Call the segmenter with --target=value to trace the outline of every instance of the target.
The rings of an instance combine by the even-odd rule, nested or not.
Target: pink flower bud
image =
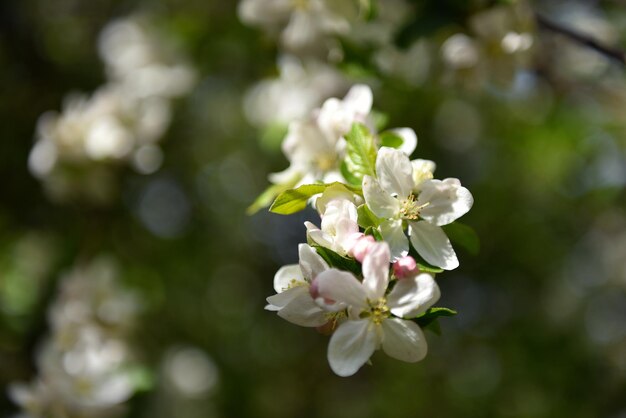
[[[397,260],[393,265],[393,271],[395,276],[399,279],[407,278],[416,276],[420,272],[416,262],[414,258],[410,256],[406,256]]]
[[[352,248],[350,252],[353,257],[362,263],[365,257],[373,246],[377,243],[373,236],[368,235],[364,235],[358,239]]]

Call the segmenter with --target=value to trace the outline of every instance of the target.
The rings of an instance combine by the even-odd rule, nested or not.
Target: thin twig
[[[601,44],[595,40],[585,35],[568,28],[561,26],[555,22],[551,21],[536,13],[536,20],[540,27],[545,29],[565,36],[572,40],[592,49],[616,61],[625,66],[626,66],[626,52],[620,49],[606,46]]]

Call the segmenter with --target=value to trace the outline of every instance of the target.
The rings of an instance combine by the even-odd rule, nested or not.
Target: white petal
[[[389,220],[381,223],[380,227],[380,231],[383,238],[389,245],[392,259],[402,258],[408,254],[409,246],[409,242],[407,237],[404,232],[402,220]]]
[[[289,288],[293,281],[298,282],[305,282],[299,265],[297,264],[292,265],[287,265],[280,268],[276,273],[274,277],[274,288],[277,293],[280,293]]]
[[[326,211],[326,206],[335,201],[336,200],[346,200],[354,203],[357,195],[353,192],[341,185],[333,185],[326,188],[321,196],[316,200],[315,205],[317,209],[320,214],[324,214]],[[333,183],[329,181],[325,177],[325,183]]]
[[[418,140],[416,134],[414,130],[410,128],[397,128],[392,130],[392,132],[399,136],[403,139],[403,145],[398,149],[408,156],[410,156],[414,151],[417,145]]]
[[[421,330],[418,325],[412,322],[396,318],[390,318],[382,321],[383,336],[382,347],[386,354],[401,361],[410,362],[416,362],[421,360],[427,355],[427,342]]]
[[[300,261],[299,264],[304,278],[310,281],[312,280],[323,271],[328,270],[329,266],[325,261],[315,250],[315,249],[306,244],[300,244],[298,248],[299,250],[299,257]]]
[[[340,253],[344,255],[350,250],[352,242],[351,237],[355,234],[359,232],[359,228],[357,223],[347,218],[343,218],[337,222],[336,228],[336,232],[335,243],[337,246]]]
[[[275,295],[266,298],[267,302],[271,305],[271,308],[266,310],[278,310],[283,308],[300,295],[304,293],[309,294],[309,286],[296,286]]]
[[[353,321],[349,320],[342,323],[331,337],[328,348],[328,360],[331,368],[338,376],[350,376],[357,372],[361,366],[367,362],[375,350],[378,344],[378,335],[374,324],[370,321],[365,319]]]
[[[320,246],[331,249],[333,248],[333,237],[323,231],[310,222],[308,221],[304,223],[307,230],[307,234],[310,239],[314,242]]]
[[[414,183],[412,175],[413,169],[408,156],[399,150],[387,147],[381,147],[378,153],[376,161],[376,172],[381,188],[390,195],[395,195],[401,199],[403,199],[410,195],[414,187]]]
[[[365,85],[359,84],[352,87],[344,98],[343,101],[344,105],[357,114],[363,116],[367,115],[371,109],[373,101],[373,96],[372,91],[369,86]]]
[[[328,320],[324,311],[314,302],[309,293],[308,288],[303,286],[301,287],[307,291],[297,293],[296,297],[291,300],[285,307],[278,311],[278,315],[284,319],[294,324],[306,327],[314,327],[324,325]]]
[[[400,204],[398,200],[394,198],[382,189],[378,181],[370,176],[364,176],[362,184],[362,188],[365,200],[370,210],[377,216],[381,218],[395,218],[399,214],[400,208]]]
[[[423,313],[440,298],[440,291],[433,277],[427,273],[422,273],[413,278],[402,279],[398,281],[393,289],[387,297],[387,303],[392,313],[397,316],[411,318]]]
[[[436,164],[430,160],[421,159],[411,160],[411,162],[413,169],[413,177],[415,186],[414,190],[421,191],[421,185],[425,180],[429,180],[433,178],[433,174],[436,168]]]
[[[420,212],[420,217],[433,224],[440,226],[449,224],[469,211],[473,204],[473,198],[469,190],[461,186],[457,179],[445,179],[444,181],[436,180],[425,180],[420,186],[421,192],[419,195],[417,205],[428,204]]]
[[[375,301],[384,296],[388,284],[388,280],[390,257],[389,247],[385,242],[380,242],[373,245],[363,260],[362,268],[364,277],[362,285],[370,300]]]
[[[362,285],[351,273],[334,269],[330,269],[317,276],[316,280],[318,287],[319,295],[327,299],[341,303],[344,303],[357,309],[365,309],[367,306],[367,295]]]
[[[456,254],[450,242],[442,228],[424,221],[410,223],[409,232],[411,242],[418,253],[429,263],[446,270],[451,270],[456,268],[459,264]]]

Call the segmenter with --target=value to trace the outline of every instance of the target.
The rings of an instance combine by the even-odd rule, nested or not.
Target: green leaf
[[[319,255],[332,267],[342,270],[349,271],[356,275],[357,277],[362,275],[361,265],[357,261],[353,259],[344,257],[333,251],[325,247],[314,245],[314,247]]]
[[[452,223],[442,227],[451,242],[457,244],[475,257],[480,252],[480,241],[478,236],[474,229],[464,224],[455,221]]]
[[[403,138],[399,135],[391,131],[385,131],[379,135],[381,146],[384,146],[394,148],[400,148],[404,142]]]
[[[375,176],[375,163],[377,151],[374,138],[370,133],[367,127],[359,123],[354,123],[351,130],[346,136],[347,145],[346,149],[345,166],[345,171],[349,174],[353,181],[358,180],[359,184],[365,175]]]
[[[431,307],[424,313],[416,317],[410,319],[415,322],[421,327],[426,327],[441,317],[449,316],[453,316],[457,314],[457,311],[449,308],[441,307]]]
[[[357,221],[358,225],[365,229],[369,227],[375,228],[379,226],[382,220],[375,215],[368,207],[366,204],[358,206],[357,211],[358,217]]]
[[[252,204],[246,210],[247,215],[253,215],[261,209],[269,206],[279,194],[293,187],[294,184],[275,184],[271,185],[262,192]]]
[[[341,163],[340,167],[340,171],[343,177],[347,180],[350,185],[359,186],[362,184],[362,179],[357,177],[350,172],[347,167],[345,160]]]
[[[303,185],[294,189],[285,190],[276,197],[269,210],[274,213],[287,215],[292,214],[305,209],[308,201],[311,197],[317,194],[323,193],[328,187],[338,185],[345,188],[350,191],[357,194],[361,194],[361,188],[351,186],[338,182],[333,182],[335,183],[321,184],[323,183]]]
[[[364,230],[364,234],[373,236],[376,240],[377,241],[382,241],[384,240],[378,229],[379,228],[371,227],[372,226],[368,227]]]

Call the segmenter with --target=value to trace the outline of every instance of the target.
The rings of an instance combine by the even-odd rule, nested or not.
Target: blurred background
[[[618,0],[577,1],[397,0],[326,2],[183,0],[24,0],[0,2],[0,178],[0,415],[28,417],[417,417],[626,417],[626,76],[622,47],[626,47],[626,4]],[[305,240],[303,221],[317,216],[312,211],[285,217],[261,211],[248,217],[245,210],[268,184],[266,176],[289,165],[279,148],[288,123],[333,97],[340,97],[357,81],[374,89],[374,107],[390,126],[410,126],[420,140],[413,157],[436,160],[438,178],[458,177],[475,196],[475,206],[462,221],[476,229],[482,241],[478,256],[459,251],[461,267],[438,277],[442,293],[440,304],[460,311],[456,317],[441,319],[442,336],[427,332],[429,356],[419,364],[404,364],[379,353],[353,378],[336,377],[326,363],[327,336],[288,323],[263,309],[277,268],[297,261],[297,244]]]

